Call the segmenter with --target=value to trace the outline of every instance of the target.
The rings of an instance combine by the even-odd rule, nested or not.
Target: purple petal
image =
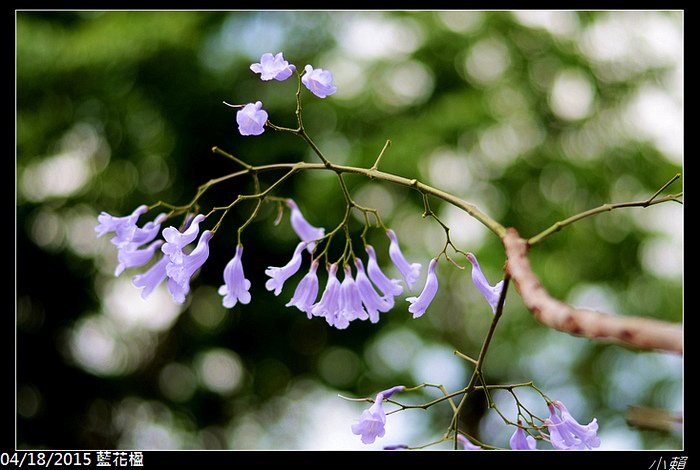
[[[306,246],[306,242],[300,242],[295,249],[294,253],[290,261],[284,267],[269,267],[264,273],[271,278],[266,282],[265,286],[269,291],[273,291],[276,296],[280,294],[286,280],[295,274],[298,270],[301,264],[302,258],[301,253]]]
[[[310,65],[305,65],[305,72],[301,79],[303,84],[314,94],[319,98],[323,98],[336,92],[337,88],[332,84],[333,78],[331,72],[319,68],[315,69]]]
[[[467,258],[472,265],[472,281],[486,299],[491,307],[494,314],[496,313],[498,303],[502,290],[504,281],[502,280],[495,285],[491,286],[483,273],[475,255],[471,253],[467,253]]]
[[[419,277],[420,275],[421,265],[418,263],[408,263],[401,251],[396,234],[392,229],[387,230],[387,234],[390,239],[390,246],[389,251],[390,257],[403,276],[408,287],[411,289]]]
[[[393,307],[393,297],[401,294],[403,290],[399,279],[391,279],[386,276],[380,268],[377,262],[375,250],[370,244],[365,247],[369,256],[367,268],[367,273],[370,279],[382,293],[387,301],[391,302]]]
[[[357,272],[355,280],[358,289],[362,304],[363,304],[371,322],[376,324],[379,320],[379,312],[387,312],[392,308],[393,304],[388,302],[378,294],[375,290],[366,274],[361,260],[358,257],[355,261]]]
[[[249,103],[237,112],[236,119],[240,134],[244,136],[253,135],[261,135],[264,131],[264,126],[268,119],[268,113],[262,109],[262,102],[258,101],[255,103]]]
[[[285,306],[295,306],[300,310],[307,313],[309,320],[312,316],[312,308],[315,302],[319,288],[316,272],[318,265],[318,261],[314,260],[311,264],[309,271],[302,279],[298,285],[292,298]]]
[[[308,252],[311,253],[316,245],[315,241],[321,239],[325,233],[325,229],[312,226],[303,216],[296,203],[291,199],[287,199],[287,205],[291,210],[290,220],[293,229],[302,241],[309,243],[307,247]]]
[[[516,450],[532,450],[536,449],[536,442],[534,438],[526,433],[521,427],[517,427],[515,431],[511,437],[509,442],[511,449]]]
[[[352,434],[360,435],[363,443],[370,444],[374,442],[377,437],[383,437],[385,433],[386,416],[382,406],[384,397],[381,393],[376,396],[375,401],[370,407],[362,412],[359,422],[351,425]]]
[[[243,245],[237,245],[235,255],[227,264],[223,272],[224,281],[224,285],[220,286],[218,293],[223,296],[222,302],[224,307],[231,308],[235,306],[237,302],[244,304],[249,304],[251,297],[249,290],[251,286],[251,282],[245,278],[242,262]]]
[[[413,318],[417,318],[423,315],[436,295],[438,287],[438,282],[435,270],[436,270],[437,260],[433,258],[430,262],[428,269],[428,273],[425,285],[421,293],[418,297],[410,297],[405,299],[411,303],[408,310],[413,314]]]
[[[154,264],[151,268],[144,273],[133,277],[132,282],[137,288],[143,288],[141,295],[142,299],[147,299],[155,288],[167,278],[166,265],[171,261],[167,256],[163,256],[159,261]]]

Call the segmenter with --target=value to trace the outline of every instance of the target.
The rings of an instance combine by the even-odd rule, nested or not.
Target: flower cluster
[[[368,320],[376,324],[379,320],[379,314],[387,312],[395,306],[395,297],[404,292],[400,279],[389,278],[378,265],[375,248],[369,244],[365,246],[368,256],[366,269],[362,260],[356,257],[353,262],[354,268],[349,264],[342,265],[342,281],[338,272],[341,267],[338,263],[330,263],[326,265],[327,279],[325,287],[319,298],[320,287],[317,272],[320,262],[312,257],[317,243],[324,237],[325,229],[313,226],[305,218],[294,201],[289,198],[285,203],[291,210],[290,220],[293,229],[301,240],[297,245],[290,260],[282,267],[268,267],[265,273],[269,278],[264,286],[275,295],[280,294],[286,281],[298,272],[302,263],[303,251],[309,251],[311,258],[309,270],[297,285],[292,298],[286,305],[306,313],[309,319],[315,316],[325,318],[329,325],[339,329],[346,329],[353,320]],[[396,234],[391,230],[386,230],[390,241],[389,255],[401,274],[406,285],[410,288],[420,276],[421,263],[408,263],[401,251]],[[436,259],[430,265],[426,286],[420,296],[406,299],[413,304],[408,308],[415,317],[422,316],[437,292],[437,280],[435,272]]]
[[[255,63],[250,66],[250,70],[260,75],[260,79],[264,81],[274,80],[283,81],[290,77],[298,69],[294,65],[285,60],[281,51],[275,55],[268,53],[262,55],[259,63]],[[244,105],[238,112],[236,118],[239,131],[243,136],[258,135],[264,133],[264,127],[268,119],[268,113],[263,109],[261,100]],[[301,83],[310,91],[319,98],[324,98],[335,93],[337,89],[333,84],[333,77],[331,72],[320,68],[315,68],[307,63],[301,76]]]
[[[559,401],[554,401],[548,405],[550,417],[544,421],[544,425],[549,431],[549,435],[539,430],[545,440],[550,442],[555,449],[564,450],[582,450],[595,448],[600,446],[600,440],[597,436],[598,425],[596,418],[587,425],[581,425],[570,414],[564,404]],[[362,412],[358,422],[351,425],[351,429],[353,433],[360,436],[363,443],[371,444],[385,435],[386,415],[382,403],[396,392],[407,390],[404,386],[395,386],[377,394],[372,405]],[[519,419],[515,430],[509,440],[510,448],[514,450],[536,450],[536,439],[526,431]],[[483,448],[471,442],[465,435],[457,433],[456,438],[464,450],[479,450]],[[405,449],[409,447],[404,444],[383,446],[384,450]]]
[[[202,233],[195,247],[188,254],[183,250],[199,236],[199,225],[205,218],[202,214],[189,218],[181,231],[173,227],[166,227],[162,232],[163,240],[157,240],[144,249],[137,249],[143,244],[152,241],[159,233],[161,224],[165,218],[165,214],[159,214],[153,222],[148,222],[142,227],[137,226],[138,217],[147,211],[147,206],[141,205],[131,215],[124,217],[115,217],[103,211],[98,217],[99,224],[95,228],[98,238],[113,231],[115,235],[110,241],[120,249],[118,254],[119,264],[114,274],[119,275],[128,267],[139,267],[145,265],[154,257],[156,248],[160,247],[162,257],[144,273],[133,277],[133,284],[142,289],[142,297],[147,298],[158,285],[167,279],[167,287],[176,303],[183,303],[190,289],[190,280],[206,261],[209,255],[208,244],[213,234],[207,230]]]

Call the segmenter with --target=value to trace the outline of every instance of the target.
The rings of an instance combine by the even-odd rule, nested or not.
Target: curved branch
[[[608,314],[590,310],[575,308],[550,296],[531,268],[527,253],[529,246],[514,228],[508,228],[503,239],[507,259],[506,264],[507,275],[510,275],[526,306],[536,319],[545,325],[564,332],[593,339],[610,341],[641,349],[664,351],[683,355],[683,330],[681,325],[654,319]]]

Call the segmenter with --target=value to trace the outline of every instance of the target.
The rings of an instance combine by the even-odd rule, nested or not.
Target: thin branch
[[[527,253],[529,246],[526,240],[520,237],[516,229],[508,228],[503,240],[507,258],[506,265],[506,272],[512,279],[526,306],[536,319],[545,325],[573,335],[586,337],[591,339],[611,341],[639,349],[664,351],[683,355],[683,329],[679,324],[648,318],[608,314],[590,310],[575,308],[550,296],[531,268]]]

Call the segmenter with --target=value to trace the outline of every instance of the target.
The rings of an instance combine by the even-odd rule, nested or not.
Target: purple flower
[[[561,401],[554,401],[549,405],[550,417],[543,422],[548,428],[550,432],[550,442],[555,448],[565,450],[582,450],[595,448],[600,446],[600,440],[597,436],[598,425],[596,417],[587,425],[582,425],[575,420]]]
[[[156,249],[160,247],[164,242],[161,240],[157,240],[144,249],[120,249],[118,253],[118,259],[119,263],[116,268],[115,272],[115,276],[119,276],[126,268],[138,267],[144,265],[150,261],[154,254]]]
[[[359,289],[352,275],[350,266],[344,267],[344,278],[341,284],[339,295],[339,310],[336,315],[341,316],[350,321],[357,319],[365,320],[369,317],[363,306]]]
[[[369,256],[367,268],[367,274],[370,279],[382,293],[386,301],[390,303],[392,308],[394,303],[393,297],[401,294],[403,290],[403,287],[398,279],[391,279],[386,276],[378,265],[374,248],[368,244],[365,248]]]
[[[167,284],[170,292],[174,299],[178,303],[184,303],[185,298],[190,289],[190,279],[194,274],[206,261],[209,255],[209,249],[208,244],[213,235],[211,231],[205,230],[201,235],[197,245],[193,251],[188,255],[184,255],[180,263],[173,262],[172,258],[166,266],[166,273],[169,279]]]
[[[382,403],[385,398],[380,392],[376,397],[374,403],[367,409],[363,411],[360,417],[359,422],[351,425],[352,434],[360,435],[363,443],[367,444],[371,444],[375,441],[377,437],[383,437],[385,434],[386,415],[383,409]]]
[[[309,320],[312,316],[312,307],[313,307],[318,293],[319,287],[316,272],[318,265],[318,260],[313,260],[308,272],[302,279],[298,285],[292,298],[285,306],[295,306],[300,310],[307,313]]]
[[[417,263],[413,263],[409,264],[403,255],[398,242],[397,236],[392,229],[387,230],[387,234],[390,239],[390,246],[389,251],[390,257],[403,276],[409,289],[411,289],[419,277],[420,276],[421,264]]]
[[[116,232],[117,244],[125,239],[130,240],[132,234],[136,229],[136,223],[140,215],[145,214],[149,208],[145,205],[139,205],[129,216],[121,217],[115,217],[103,211],[98,217],[99,224],[95,227],[95,230],[98,238],[109,232]]]
[[[114,217],[103,211],[98,217],[99,224],[95,228],[98,238],[107,233],[115,231],[115,236],[110,240],[118,249],[118,259],[119,263],[115,270],[115,276],[119,276],[126,268],[136,267],[144,265],[152,258],[155,251],[162,243],[162,241],[156,241],[147,248],[139,249],[144,244],[150,242],[157,236],[160,229],[160,225],[166,218],[166,214],[159,214],[154,221],[148,222],[141,228],[136,225],[138,218],[147,211],[147,206],[141,204],[131,215],[124,217]]]
[[[218,293],[223,296],[222,302],[225,308],[233,308],[239,300],[243,304],[249,304],[251,297],[249,290],[251,286],[251,282],[245,278],[242,263],[243,246],[239,244],[236,248],[235,256],[229,261],[224,269],[223,275],[225,284],[220,286]]]
[[[250,103],[245,105],[242,109],[237,112],[236,119],[240,134],[244,136],[253,135],[261,135],[264,131],[264,126],[268,119],[268,113],[262,109],[262,101],[258,101],[255,103]]]
[[[325,229],[312,226],[303,216],[296,203],[291,198],[286,201],[288,207],[291,209],[291,215],[290,219],[292,227],[301,240],[308,243],[307,249],[310,254],[316,245],[315,241],[322,238],[325,233]]]
[[[142,299],[147,299],[156,287],[167,278],[166,266],[170,261],[169,256],[164,256],[144,273],[133,277],[132,282],[137,288],[143,288],[141,295]]]
[[[474,444],[469,441],[465,436],[461,434],[457,434],[457,439],[463,446],[464,450],[479,450],[482,448],[481,447]]]
[[[310,65],[305,65],[305,72],[301,79],[302,83],[314,94],[320,98],[323,98],[336,92],[337,88],[332,83],[333,78],[331,72],[321,69],[322,68],[315,69]]]
[[[387,312],[393,307],[393,300],[390,304],[376,292],[365,272],[362,261],[358,257],[355,261],[357,272],[355,280],[360,296],[361,300],[372,323],[377,323],[379,320],[379,312]]]
[[[417,318],[423,315],[435,296],[438,288],[438,282],[435,270],[436,271],[437,259],[432,259],[429,264],[427,277],[425,285],[421,293],[418,297],[410,297],[405,299],[411,303],[408,310],[413,314],[413,318]]]
[[[492,308],[494,315],[496,312],[498,303],[503,287],[504,280],[502,280],[495,285],[491,286],[483,273],[474,253],[468,253],[467,258],[472,265],[472,279],[475,284]]]
[[[291,259],[284,267],[269,267],[265,270],[265,274],[271,278],[266,281],[265,287],[270,291],[273,291],[276,296],[280,294],[286,280],[295,274],[298,270],[301,264],[302,259],[301,254],[302,250],[306,247],[306,242],[300,242],[297,246]]]
[[[347,328],[350,321],[344,318],[338,318],[338,314],[340,306],[339,300],[341,283],[337,278],[337,264],[332,264],[327,266],[328,278],[326,286],[319,302],[312,307],[311,311],[314,316],[320,316],[325,317],[330,326],[334,326],[339,329]]]
[[[253,72],[261,74],[261,80],[266,81],[273,79],[280,81],[287,80],[296,69],[295,65],[291,65],[285,60],[284,60],[282,52],[280,52],[274,56],[270,53],[264,53],[261,57],[260,63],[255,63],[250,66],[250,68]]]
[[[163,237],[166,241],[161,248],[162,252],[169,257],[172,262],[176,264],[181,264],[185,255],[182,249],[186,246],[194,241],[199,233],[199,224],[205,219],[205,215],[197,214],[189,223],[182,232],[174,227],[168,227],[163,230]]]
[[[519,425],[511,437],[509,442],[511,449],[516,450],[532,450],[536,449],[536,442],[534,438],[526,433]]]

